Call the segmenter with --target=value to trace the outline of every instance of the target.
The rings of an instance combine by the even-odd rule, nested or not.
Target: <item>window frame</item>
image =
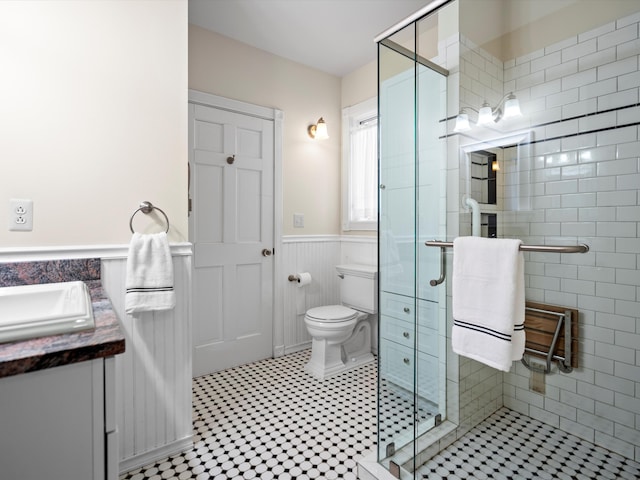
[[[350,220],[351,214],[351,188],[350,190],[352,172],[351,157],[352,131],[354,126],[365,120],[375,120],[376,124],[376,151],[378,147],[377,134],[378,109],[377,96],[369,99],[352,106],[345,107],[342,112],[342,136],[343,140],[342,145],[342,231],[377,231],[378,227],[378,220],[370,221],[354,221]],[[377,160],[378,156],[376,153],[376,172],[377,170]]]

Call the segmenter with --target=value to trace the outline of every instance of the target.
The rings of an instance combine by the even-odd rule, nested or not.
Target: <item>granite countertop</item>
[[[117,317],[103,288],[100,280],[89,280],[85,282],[89,288],[92,301],[95,324],[95,329],[75,333],[61,334],[0,344],[0,378],[93,359],[116,355],[125,352],[125,339]]]

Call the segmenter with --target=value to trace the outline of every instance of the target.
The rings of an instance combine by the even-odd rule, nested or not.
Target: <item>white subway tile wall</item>
[[[460,42],[460,105],[477,108],[485,100],[497,102],[502,94],[514,91],[521,103],[523,117],[508,124],[505,131],[530,130],[533,140],[527,148],[505,150],[499,178],[503,185],[504,207],[498,218],[498,230],[505,237],[521,238],[525,243],[569,244],[585,243],[590,246],[589,254],[526,254],[526,299],[580,309],[579,368],[568,374],[556,371],[546,377],[546,395],[529,391],[530,371],[518,363],[502,378],[503,398],[481,398],[478,394],[476,365],[460,358],[460,431],[475,423],[473,409],[487,414],[501,404],[633,459],[640,460],[640,250],[640,12],[517,58],[501,62],[461,35]],[[468,193],[465,160],[461,156],[457,199]],[[462,210],[455,228],[463,235],[470,235],[469,216]],[[476,131],[470,137],[491,138],[501,133]],[[461,146],[470,140],[458,136]],[[459,171],[451,168],[450,175]]]
[[[504,171],[505,195],[512,196],[511,206],[520,205],[514,200],[528,184],[523,170],[530,172],[532,210],[502,217],[505,236],[522,238],[525,243],[588,243],[591,252],[581,255],[527,255],[527,299],[579,308],[580,312],[579,368],[567,374],[556,371],[546,377],[546,396],[529,390],[529,370],[518,364],[504,378],[504,405],[635,460],[640,460],[640,241],[640,136],[639,13],[545,48],[543,53],[515,59],[504,64],[505,92],[513,87],[526,117],[521,126],[534,128],[531,162],[518,161],[506,163]],[[538,129],[538,122],[553,122]]]

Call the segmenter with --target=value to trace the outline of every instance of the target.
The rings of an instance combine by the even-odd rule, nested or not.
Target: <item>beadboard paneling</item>
[[[309,272],[312,277],[312,284],[300,288],[296,282],[286,282],[283,293],[284,301],[283,317],[284,329],[283,346],[275,346],[276,353],[284,354],[310,347],[311,341],[304,322],[304,314],[308,308],[339,303],[339,287],[337,275],[335,268],[340,259],[340,237],[297,237],[284,239],[282,249],[284,271],[286,275],[302,272]]]
[[[133,317],[125,313],[124,306],[126,259],[102,259],[102,275],[103,285],[121,322],[126,338],[126,352],[116,357],[116,378],[117,422],[119,433],[119,449],[120,471],[126,471],[187,448],[192,445],[191,392],[191,379],[192,373],[190,293],[191,289],[191,256],[173,256],[176,303],[176,308],[170,311],[141,313]]]
[[[289,236],[283,238],[282,253],[282,263],[285,276],[302,272],[309,272],[313,280],[311,285],[300,287],[294,282],[285,282],[283,292],[283,339],[275,339],[274,351],[277,356],[311,347],[311,338],[308,333],[304,321],[305,311],[314,307],[341,303],[336,265],[344,263],[377,264],[377,237],[366,236]],[[374,322],[374,335],[377,336],[377,323]],[[372,345],[377,345],[377,337],[372,340]]]

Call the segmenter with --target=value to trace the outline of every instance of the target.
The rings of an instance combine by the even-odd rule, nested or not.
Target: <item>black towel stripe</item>
[[[459,321],[454,319],[454,325],[471,330],[477,331],[484,334],[506,341],[511,341],[511,335],[491,329],[478,325],[466,322]]]
[[[131,287],[126,289],[126,293],[147,292],[145,293],[158,292],[169,291],[173,291],[173,287]]]

